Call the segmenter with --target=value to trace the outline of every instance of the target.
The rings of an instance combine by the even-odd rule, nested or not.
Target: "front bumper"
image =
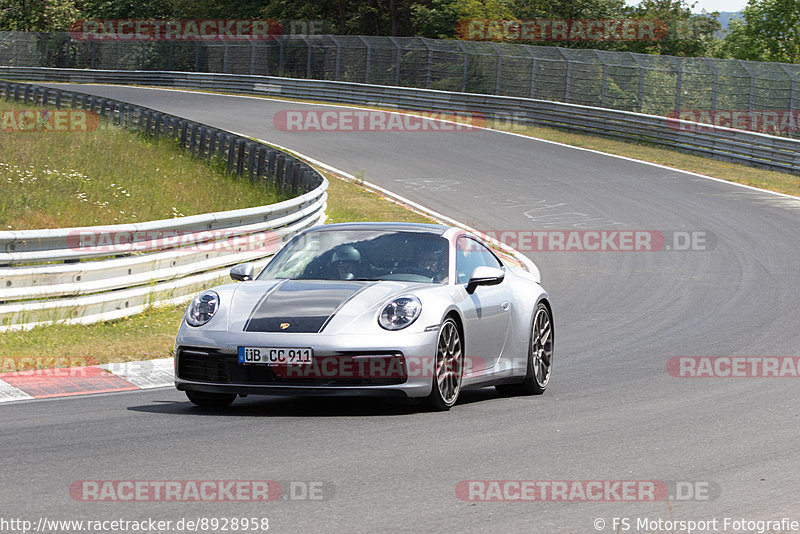
[[[206,333],[186,329],[179,334],[175,352],[176,389],[204,392],[265,395],[425,397],[431,390],[437,331],[390,337],[403,341],[402,346],[387,347],[385,336],[350,336],[302,335],[251,333],[238,334],[214,333],[215,344]],[[238,346],[312,347],[315,352],[312,365],[278,366],[238,363]]]

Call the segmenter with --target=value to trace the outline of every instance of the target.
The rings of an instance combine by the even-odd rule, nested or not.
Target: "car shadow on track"
[[[197,407],[188,401],[153,401],[151,404],[127,407],[132,411],[170,415],[245,417],[318,417],[387,416],[408,415],[418,413],[429,413],[421,403],[404,400],[392,400],[361,397],[287,397],[251,396],[237,399],[232,406],[222,409],[213,409]],[[494,399],[502,402],[505,399],[492,388],[463,391],[456,405],[452,410],[456,413],[461,408],[471,404],[490,401]]]

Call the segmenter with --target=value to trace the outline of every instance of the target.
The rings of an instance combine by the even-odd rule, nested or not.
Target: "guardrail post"
[[[236,162],[236,173],[240,175],[244,172],[245,161],[247,146],[247,142],[243,139],[238,139],[236,143],[236,151],[237,155]]]
[[[263,146],[259,146],[257,150],[257,162],[256,175],[258,179],[264,178],[266,170],[266,166],[267,148]]]
[[[185,148],[186,147],[187,135],[187,131],[188,125],[186,121],[182,120],[180,122],[180,143],[181,147]]]
[[[189,151],[193,152],[197,151],[198,131],[198,126],[192,123],[191,129],[191,133],[189,141]]]
[[[248,154],[247,167],[248,172],[251,182],[255,182],[257,177],[256,168],[256,143],[247,143],[247,150]]]
[[[216,150],[216,142],[219,134],[218,132],[210,133],[208,143],[208,157],[209,161],[215,154]]]
[[[144,131],[147,136],[152,135],[151,130],[152,132],[152,112],[148,110],[148,111],[145,112],[145,124]]]
[[[291,185],[293,194],[295,194],[299,191],[300,185],[300,172],[301,170],[300,163],[296,162],[292,162],[291,173]]]
[[[207,128],[203,126],[200,126],[198,134],[198,140],[197,153],[199,157],[205,155],[205,150],[207,142],[208,132]]]
[[[276,172],[276,183],[282,191],[285,187],[285,156],[281,155],[277,155]]]
[[[227,135],[226,138],[227,162],[227,170],[232,173],[235,163],[235,145],[233,136]]]

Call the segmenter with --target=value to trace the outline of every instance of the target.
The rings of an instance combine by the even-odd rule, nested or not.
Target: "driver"
[[[357,279],[360,266],[361,255],[357,249],[350,245],[346,245],[341,247],[334,251],[332,258],[332,263],[334,266],[334,272],[338,279],[347,280]]]
[[[437,283],[444,278],[443,252],[429,247],[422,247],[417,254],[419,265],[425,275],[431,277],[432,281]]]

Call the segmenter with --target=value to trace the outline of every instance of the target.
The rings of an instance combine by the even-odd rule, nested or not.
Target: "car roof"
[[[340,223],[318,226],[312,228],[307,231],[336,231],[359,230],[390,231],[406,231],[427,233],[435,235],[442,235],[451,228],[447,226],[434,224],[416,223],[392,222],[353,222],[351,223]]]

